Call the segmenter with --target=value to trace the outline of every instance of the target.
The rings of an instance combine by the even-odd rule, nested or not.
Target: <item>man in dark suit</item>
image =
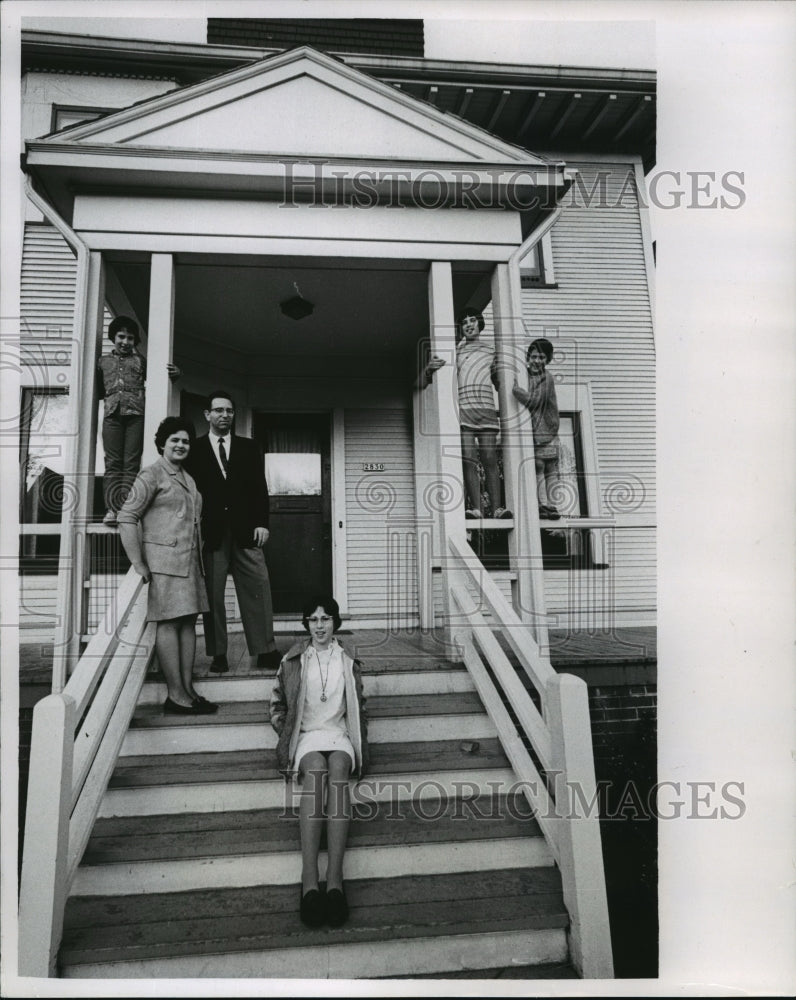
[[[269,535],[269,500],[262,453],[255,441],[231,433],[236,408],[228,392],[218,389],[208,396],[205,414],[210,433],[196,440],[185,466],[195,480],[203,499],[202,522],[204,568],[210,609],[204,616],[206,653],[212,657],[211,672],[228,672],[225,594],[227,575],[231,573],[234,581],[249,654],[257,657],[257,666],[262,668],[277,667],[281,658],[274,641],[271,590],[263,549]]]

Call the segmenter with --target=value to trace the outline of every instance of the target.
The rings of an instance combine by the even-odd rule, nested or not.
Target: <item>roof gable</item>
[[[142,103],[87,124],[76,126],[46,140],[53,143],[114,144],[129,147],[177,149],[234,154],[245,153],[371,160],[402,160],[445,163],[546,165],[546,161],[518,147],[513,146],[468,123],[406,95],[310,47],[301,47]]]

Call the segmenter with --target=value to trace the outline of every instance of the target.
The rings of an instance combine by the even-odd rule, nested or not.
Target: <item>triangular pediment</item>
[[[302,47],[181,89],[54,135],[47,142],[121,146],[129,148],[168,149],[225,154],[254,154],[431,163],[509,164],[544,166],[546,161],[499,139],[470,124],[400,92],[312,48]]]

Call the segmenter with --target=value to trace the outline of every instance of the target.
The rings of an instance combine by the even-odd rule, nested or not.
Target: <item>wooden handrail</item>
[[[528,628],[509,605],[484,566],[452,537],[447,540],[452,557],[447,582],[454,616],[450,626],[464,652],[463,659],[485,707],[497,729],[500,740],[560,869],[564,899],[570,918],[570,950],[573,962],[585,978],[613,978],[613,967],[586,683],[569,674],[558,674],[528,634]],[[543,710],[539,712],[493,632],[501,631],[537,690]],[[492,620],[487,621],[480,607],[475,607],[467,585],[476,589]],[[506,698],[518,723],[513,721],[502,699]],[[529,742],[541,771],[526,747],[523,737]]]
[[[547,658],[542,656],[538,646],[529,632],[528,625],[521,620],[505,598],[488,571],[473,553],[452,537],[447,541],[454,560],[454,567],[466,571],[465,576],[476,588],[480,598],[484,603],[537,691],[542,701],[546,696],[546,685],[555,673]]]
[[[93,638],[64,690],[40,701],[34,710],[19,910],[19,974],[40,977],[53,977],[62,933],[64,909],[74,876],[83,854],[137,701],[154,647],[155,624],[146,622],[146,591],[139,576],[131,569],[110,603],[100,630]]]
[[[92,637],[67,683],[64,690],[75,701],[78,719],[82,717],[106,668],[118,645],[120,630],[143,586],[142,578],[131,568],[121,582],[113,598],[108,605],[102,620],[96,632]]]

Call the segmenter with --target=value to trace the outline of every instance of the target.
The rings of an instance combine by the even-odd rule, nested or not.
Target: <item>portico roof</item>
[[[528,149],[549,151],[641,154],[647,171],[655,162],[656,110],[656,73],[648,69],[579,67],[563,65],[525,65],[334,52],[345,63],[405,93]],[[23,71],[40,69],[118,75],[146,75],[188,84],[262,59],[282,49],[232,44],[200,44],[93,37],[55,32],[23,30]]]
[[[564,164],[547,160],[408,95],[328,55],[306,46],[266,58],[26,144],[26,163],[67,217],[71,214],[71,196],[76,189],[114,188],[207,191],[229,190],[269,197],[283,195],[286,173],[307,198],[320,190],[359,194],[381,202],[409,191],[419,198],[432,191],[443,202],[457,203],[464,185],[469,195],[492,207],[502,207],[515,197],[527,205],[528,191],[544,192],[542,200],[548,205],[560,198],[568,183]]]

